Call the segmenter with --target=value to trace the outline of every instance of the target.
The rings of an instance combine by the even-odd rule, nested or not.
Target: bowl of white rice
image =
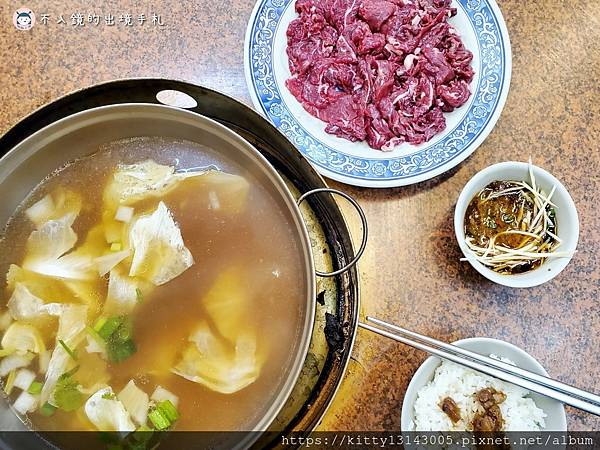
[[[475,423],[487,413],[490,403],[482,404],[481,393],[492,393],[497,402],[492,401],[501,412],[500,431],[567,431],[566,417],[563,404],[555,400],[548,398],[466,367],[432,356],[427,359],[415,373],[407,389],[402,406],[401,423],[402,431],[473,431]],[[518,347],[503,341],[489,338],[471,338],[457,341],[454,345],[488,356],[496,358],[541,375],[548,376],[546,370],[530,355]]]

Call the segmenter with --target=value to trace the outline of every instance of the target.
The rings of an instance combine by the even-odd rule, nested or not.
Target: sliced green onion
[[[4,349],[0,349],[0,357],[3,357],[8,356],[14,353],[17,350],[10,348],[2,348]]]
[[[494,229],[498,228],[497,227],[497,225],[495,221],[492,217],[488,216],[483,221],[486,227]]]
[[[170,400],[165,400],[159,403],[158,403],[157,407],[163,414],[171,423],[177,420],[179,417],[178,411]]]
[[[136,345],[132,338],[133,329],[131,321],[127,316],[115,316],[104,319],[100,326],[96,325],[94,328],[101,339],[105,341],[108,359],[112,362],[118,363],[128,358],[137,351]]]
[[[124,316],[116,316],[114,317],[107,318],[99,329],[96,326],[95,328],[100,336],[105,340],[106,340],[120,327],[124,320]]]
[[[149,448],[147,447],[148,443],[146,442],[137,442],[132,439],[130,439],[127,444],[126,450],[157,450],[157,448]],[[160,445],[160,441],[158,444]]]
[[[110,392],[105,392],[102,396],[103,399],[114,400],[117,398],[115,393]]]
[[[170,424],[171,424],[167,417],[164,416],[160,409],[153,409],[148,415],[148,417],[154,426],[159,430],[163,430],[169,428]]]
[[[95,324],[93,329],[97,332],[99,332],[107,321],[107,318],[105,317],[100,317]]]
[[[513,214],[502,214],[502,221],[507,224],[513,223],[515,220],[515,215]]]
[[[135,343],[132,339],[127,339],[129,340],[121,341],[116,340],[113,342],[109,341],[107,347],[108,358],[112,362],[118,363],[123,361],[133,355],[137,350]]]
[[[107,450],[124,450],[124,446],[120,444],[112,444],[107,447]]]
[[[143,443],[144,443],[150,440],[154,431],[151,428],[144,424],[145,425],[142,425],[133,433],[132,438],[137,441]]]
[[[51,404],[47,402],[40,408],[39,412],[43,415],[47,417],[52,416],[55,412],[57,408]]]
[[[76,361],[78,360],[76,353],[61,339],[59,339],[58,342],[73,360]]]
[[[121,438],[118,433],[106,431],[99,431],[98,433],[99,439],[102,443],[115,445],[118,444],[121,440]]]
[[[136,287],[135,293],[136,291],[136,299],[137,303],[142,303],[143,301],[143,295],[141,289],[137,288]]]
[[[131,337],[133,332],[131,322],[129,321],[124,321],[121,325],[112,336],[112,337],[117,339],[123,341],[129,340]]]
[[[143,424],[135,431],[140,432],[153,432],[154,430],[146,425],[147,424]]]
[[[105,347],[106,343],[102,337],[98,334],[98,332],[91,327],[90,326],[86,326],[86,331],[101,347]]]
[[[43,383],[34,380],[30,385],[27,391],[31,394],[34,395],[38,394],[42,391],[43,385]]]
[[[7,395],[10,395],[14,386],[14,382],[16,377],[16,370],[14,369],[10,371],[7,378],[4,386],[4,390]]]
[[[129,441],[127,445],[127,450],[148,450],[147,447],[147,442],[145,441]]]

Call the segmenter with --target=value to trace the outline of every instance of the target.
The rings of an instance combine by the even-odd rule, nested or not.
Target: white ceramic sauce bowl
[[[459,197],[455,208],[454,225],[457,240],[462,251],[466,257],[472,255],[465,241],[464,224],[465,213],[470,202],[478,193],[482,189],[490,183],[497,180],[513,180],[530,182],[528,163],[511,161],[496,164],[488,167],[477,173],[464,187]],[[563,241],[558,251],[574,252],[577,246],[579,234],[579,224],[577,210],[571,197],[561,182],[548,172],[536,166],[532,166],[536,182],[546,193],[550,192],[553,186],[557,186],[551,200],[556,206],[556,219],[558,231],[558,237]],[[496,283],[507,286],[521,288],[537,286],[550,280],[559,274],[567,265],[572,258],[571,257],[547,258],[541,266],[531,271],[519,274],[501,274],[494,271],[472,258],[467,261],[483,276]]]
[[[541,375],[548,376],[547,372],[537,360],[520,348],[507,342],[495,339],[478,337],[459,340],[452,344],[486,356],[493,354],[497,356],[507,358],[512,361],[519,367]],[[401,421],[401,431],[413,431],[414,407],[418,392],[422,388],[433,379],[436,369],[441,363],[441,358],[432,356],[425,360],[413,376],[409,384],[402,404]],[[556,431],[563,432],[567,430],[566,414],[562,403],[544,396],[531,392],[530,396],[534,401],[547,415],[545,419],[546,425],[544,431]]]

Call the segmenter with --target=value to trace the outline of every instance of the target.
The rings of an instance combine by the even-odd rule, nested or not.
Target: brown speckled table
[[[478,151],[455,169],[428,182],[406,188],[371,190],[330,183],[357,197],[365,209],[371,226],[371,240],[361,265],[363,312],[393,321],[406,327],[448,341],[474,336],[501,338],[524,348],[540,360],[554,378],[594,391],[600,391],[600,224],[598,211],[600,180],[600,2],[596,0],[500,1],[512,42],[513,70],[511,89],[504,111],[494,130]],[[213,0],[142,2],[131,0],[101,1],[93,8],[86,0],[22,1],[2,0],[0,7],[0,133],[36,108],[71,91],[103,81],[126,77],[155,76],[176,78],[207,85],[249,103],[243,72],[243,37],[254,0]],[[493,163],[512,159],[525,160],[529,157],[563,181],[578,206],[581,230],[579,251],[564,272],[544,286],[526,290],[507,289],[482,279],[467,263],[460,263],[452,225],[453,205],[463,185],[477,171]],[[425,355],[410,348],[360,330],[348,376],[320,428],[335,430],[399,430],[402,399],[408,382]],[[17,31],[12,24],[12,13],[24,3],[38,15],[38,23],[31,31]],[[568,422],[571,430],[600,429],[600,419],[568,407]],[[100,15],[100,25],[71,26],[71,14]],[[124,26],[118,16],[129,13],[136,17],[143,12],[148,20],[142,25]],[[164,26],[151,25],[152,13],[160,14]],[[104,26],[104,16],[113,14],[116,25]],[[41,13],[50,14],[47,26],[40,22]],[[350,219],[358,236],[358,221]],[[56,23],[62,13],[65,24]]]

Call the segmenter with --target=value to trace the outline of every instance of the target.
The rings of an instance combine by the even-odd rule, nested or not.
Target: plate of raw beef
[[[259,0],[254,9],[246,32],[245,53],[246,79],[255,108],[269,119],[311,162],[323,175],[348,184],[372,187],[390,187],[412,184],[437,176],[460,163],[478,147],[491,131],[499,117],[508,93],[511,74],[511,51],[507,30],[499,8],[493,0]]]

